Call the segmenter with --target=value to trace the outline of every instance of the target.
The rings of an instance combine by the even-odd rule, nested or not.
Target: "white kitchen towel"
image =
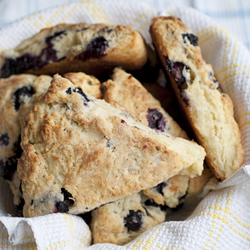
[[[183,214],[173,217],[175,221],[166,222],[149,230],[125,246],[117,246],[109,244],[98,244],[90,246],[91,240],[91,232],[82,219],[77,216],[62,214],[56,214],[28,219],[13,217],[12,195],[7,184],[0,178],[0,249],[37,249],[41,250],[58,249],[131,249],[174,250],[195,249],[221,249],[244,250],[250,249],[250,158],[250,65],[250,53],[242,44],[225,29],[217,26],[216,22],[201,14],[193,9],[176,7],[168,10],[162,15],[173,15],[181,18],[194,33],[199,36],[199,42],[205,60],[213,65],[216,76],[220,82],[223,90],[229,94],[234,103],[235,115],[241,129],[243,146],[245,150],[245,157],[244,166],[229,179],[219,184],[214,178],[209,182],[204,191],[205,197],[194,210],[197,199],[189,201],[184,205],[186,220],[181,221]],[[116,2],[106,1],[86,1],[70,4],[33,15],[0,30],[0,48],[5,49],[16,46],[19,42],[35,33],[41,29],[62,22],[74,23],[81,22],[102,22],[128,25],[140,31],[148,42],[151,42],[149,31],[150,20],[157,15],[157,11],[148,5],[131,1]]]

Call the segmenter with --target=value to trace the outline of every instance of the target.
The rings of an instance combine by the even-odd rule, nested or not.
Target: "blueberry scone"
[[[17,167],[17,161],[21,156],[22,152],[20,144],[21,140],[21,128],[25,123],[25,117],[32,107],[37,98],[48,90],[52,79],[52,77],[44,75],[38,77],[34,75],[24,74],[9,77],[9,78],[0,80],[0,113],[2,118],[0,122],[0,138],[1,142],[0,145],[1,149],[0,154],[0,175],[11,184],[10,186],[14,195],[14,205],[16,206],[16,210],[19,215],[22,215],[22,209],[24,202],[22,198],[22,191],[20,183],[20,180],[16,171]],[[71,79],[75,86],[82,86],[87,93],[89,93],[97,98],[101,98],[101,83],[95,78],[80,72],[78,73],[69,73],[64,75],[64,77]]]
[[[162,108],[160,103],[142,86],[140,82],[131,75],[122,70],[123,69],[116,68],[112,77],[113,80],[109,80],[103,84],[106,88],[104,95],[104,99],[115,107],[123,109],[131,114],[138,119],[145,125],[153,129],[168,133],[173,136],[188,139],[186,132],[180,128],[180,127],[166,111]],[[154,199],[157,204],[166,205],[172,208],[178,206],[180,198],[184,196],[188,187],[189,180],[189,176],[175,176],[170,179],[163,182],[152,188],[144,190],[144,193],[148,196]]]
[[[188,190],[191,177],[182,175],[176,175],[161,183],[154,187],[144,190],[139,194],[128,196],[110,204],[107,204],[97,209],[92,212],[92,219],[91,226],[94,243],[112,243],[120,245],[127,243],[149,228],[165,221],[166,215],[173,211],[169,208],[175,208],[183,202]],[[158,130],[168,132],[173,135],[188,139],[186,134],[172,118],[164,110],[159,103],[133,76],[118,68],[116,68],[112,77],[113,80],[109,80],[103,84],[107,88],[104,93],[104,97],[107,102],[128,112],[140,120],[145,125]],[[205,185],[208,180],[203,181],[205,177],[196,177],[196,182],[201,179]],[[192,184],[192,192],[197,191],[198,185]],[[131,223],[126,223],[128,217]],[[155,214],[160,216],[155,218]],[[142,209],[134,209],[138,207]]]
[[[105,71],[111,69],[115,66],[120,66],[126,69],[135,70],[140,68],[146,63],[147,57],[147,50],[142,37],[139,32],[133,30],[129,27],[119,25],[91,24],[80,23],[82,24],[62,24],[49,28],[44,29],[32,37],[24,41],[14,49],[7,50],[1,53],[0,58],[0,78],[5,78],[13,74],[28,73],[39,75],[44,74],[52,75],[58,73],[63,74],[69,72],[76,72],[81,71],[90,74],[96,75]]]
[[[182,108],[192,128],[197,140],[206,150],[206,162],[214,174],[219,180],[223,180],[231,176],[234,172],[240,168],[243,162],[244,155],[239,128],[233,116],[233,105],[231,100],[228,95],[217,90],[218,84],[215,79],[211,75],[211,71],[202,58],[201,51],[198,45],[198,38],[184,25],[180,19],[172,17],[159,17],[152,20],[150,30],[153,41],[164,68],[169,76],[173,89]]]
[[[68,212],[74,214],[87,212],[106,203],[114,201],[122,197],[156,185],[180,172],[193,177],[202,173],[205,150],[195,143],[179,138],[172,137],[171,135],[150,129],[126,112],[119,110],[102,100],[97,99],[85,93],[81,87],[75,87],[70,80],[56,75],[53,79],[50,87],[46,94],[36,103],[27,117],[25,126],[22,131],[22,144],[23,153],[18,163],[18,172],[22,182],[22,189],[25,202],[23,212],[25,216],[30,217],[57,212]]]
[[[165,220],[166,216],[166,208],[153,202],[152,200],[144,195],[142,191],[125,197],[116,201],[112,203],[107,204],[97,209],[92,211],[91,229],[93,237],[93,243],[110,243],[119,245],[123,245],[129,242],[142,233],[148,229],[159,224]]]
[[[22,75],[12,76],[6,79],[0,79],[0,134],[0,174],[5,180],[9,182],[11,188],[14,195],[14,203],[17,213],[21,215],[22,213],[23,202],[20,185],[20,180],[16,172],[18,159],[21,157],[22,151],[20,146],[21,136],[20,138],[21,130],[21,126],[18,119],[23,115],[23,110],[29,107],[32,97],[40,94],[46,91],[48,88],[52,79],[50,76],[42,76],[38,77],[33,75],[25,74]]]

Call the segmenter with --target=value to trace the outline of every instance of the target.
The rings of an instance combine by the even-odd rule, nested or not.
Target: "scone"
[[[50,85],[52,78],[49,76],[42,76],[38,77],[33,75],[25,74],[21,75],[12,76],[6,79],[0,79],[0,134],[0,174],[5,180],[9,182],[11,188],[14,195],[14,204],[17,212],[20,216],[22,213],[23,202],[20,185],[20,180],[16,172],[18,159],[21,157],[22,151],[20,146],[21,136],[20,138],[21,130],[21,126],[18,119],[23,115],[23,110],[29,107],[32,97],[40,94],[46,91]]]
[[[107,204],[97,209],[92,211],[91,229],[93,237],[93,243],[110,243],[119,245],[123,245],[129,242],[148,229],[152,227],[157,225],[165,220],[166,216],[166,207],[159,205],[155,203],[149,198],[145,196],[142,192],[140,192],[125,197],[116,201],[112,203]]]
[[[142,37],[139,32],[133,30],[129,27],[120,25],[90,24],[80,23],[82,24],[62,24],[49,28],[44,29],[32,37],[24,41],[14,49],[7,50],[1,53],[0,58],[0,78],[5,78],[13,74],[28,73],[39,75],[44,74],[52,75],[58,73],[63,74],[69,72],[76,72],[81,71],[90,74],[96,75],[112,68],[116,66],[120,66],[126,69],[133,70],[141,68],[147,62],[147,50]]]
[[[68,79],[55,75],[47,93],[36,103],[26,119],[26,125],[22,131],[22,144],[23,153],[18,163],[18,172],[22,182],[22,187],[25,203],[23,212],[25,216],[29,217],[47,214],[55,212],[68,212],[74,214],[84,213],[106,203],[114,201],[122,197],[156,185],[166,179],[180,173],[193,177],[202,173],[205,150],[195,143],[179,138],[172,137],[171,135],[150,129],[142,124],[128,113],[117,109],[104,101],[96,99],[85,93],[80,86],[76,88]]]
[[[142,86],[140,82],[131,75],[119,68],[116,68],[112,76],[113,80],[109,80],[103,84],[106,88],[104,95],[104,99],[109,103],[118,108],[120,108],[128,112],[141,121],[144,125],[157,130],[171,134],[173,136],[188,139],[186,132],[180,128],[180,127],[166,111],[162,108],[160,103]],[[189,176],[175,176],[167,180],[154,187],[144,190],[144,193],[155,200],[153,202],[173,208],[179,205],[180,198],[185,195],[188,187],[189,180]]]
[[[219,180],[223,180],[231,176],[234,172],[240,168],[243,162],[244,155],[239,128],[233,116],[233,105],[231,100],[228,95],[217,90],[218,85],[208,71],[209,68],[203,60],[200,49],[198,46],[198,38],[184,25],[180,19],[173,17],[159,17],[153,19],[150,30],[153,41],[163,66],[169,77],[179,103],[184,111],[196,137],[196,140],[206,149],[206,161],[208,165]]]
[[[6,79],[0,79],[0,113],[1,117],[0,126],[0,145],[1,149],[0,154],[0,175],[11,184],[10,186],[14,195],[14,203],[18,214],[22,216],[22,209],[24,202],[22,198],[22,192],[19,178],[16,172],[18,159],[21,157],[22,151],[20,146],[21,138],[21,128],[25,123],[25,117],[32,107],[36,99],[47,91],[51,83],[52,77],[44,75],[38,77],[34,75],[26,74],[13,76]],[[75,86],[81,85],[87,93],[91,94],[97,98],[101,98],[101,83],[95,78],[82,73],[69,73],[65,75],[65,77],[71,79]]]

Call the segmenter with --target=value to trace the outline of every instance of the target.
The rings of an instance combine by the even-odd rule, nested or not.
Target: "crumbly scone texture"
[[[160,102],[153,97],[142,85],[139,81],[130,74],[119,68],[115,68],[112,77],[113,80],[109,80],[103,84],[106,88],[104,95],[104,99],[109,103],[118,108],[121,108],[128,112],[141,121],[145,125],[158,130],[163,131],[177,137],[188,139],[188,137],[186,133],[161,106]],[[179,198],[184,196],[188,187],[189,177],[187,176],[178,176],[176,177],[172,177],[169,181],[165,180],[163,183],[149,189],[144,190],[144,193],[148,196],[154,199],[156,203],[164,205],[164,203],[171,208],[176,207],[179,203]]]
[[[160,102],[153,97],[142,85],[139,81],[130,74],[119,68],[115,68],[112,77],[113,80],[109,80],[102,84],[107,88],[104,94],[104,99],[109,103],[118,108],[122,108],[131,114],[138,119],[145,125],[150,127],[170,134],[173,136],[188,139],[186,132],[180,128],[180,127],[173,119],[161,106]]]
[[[33,102],[33,98],[46,91],[50,85],[52,78],[49,76],[36,76],[34,75],[24,74],[14,76],[4,79],[0,79],[0,118],[1,116],[0,125],[0,175],[9,182],[12,191],[14,195],[14,204],[18,213],[21,215],[21,209],[20,205],[22,201],[22,197],[20,189],[20,181],[16,172],[18,159],[21,157],[22,151],[20,144],[21,138],[20,139],[21,127],[19,120],[24,114],[22,110],[29,109]]]
[[[18,159],[21,157],[22,151],[20,144],[21,140],[21,129],[25,124],[25,120],[27,115],[33,106],[37,98],[47,92],[51,82],[52,77],[44,75],[38,77],[34,75],[26,74],[12,76],[8,78],[0,80],[0,113],[2,118],[0,122],[0,175],[4,177],[10,184],[11,189],[14,195],[14,203],[20,215],[23,208],[20,206],[22,199],[20,180],[16,172]],[[84,90],[97,98],[101,98],[101,84],[95,77],[89,76],[80,72],[78,73],[71,73],[65,74],[65,77],[71,79],[71,80],[75,86],[81,85]]]
[[[193,177],[201,174],[205,155],[204,149],[195,143],[160,132],[155,131],[145,126],[126,112],[119,110],[102,100],[98,100],[82,91],[81,87],[75,87],[68,79],[55,75],[47,93],[36,103],[26,119],[26,125],[22,131],[22,144],[23,154],[18,163],[18,172],[22,182],[22,189],[25,202],[24,211],[24,216],[31,217],[56,212],[67,212],[75,214],[89,211],[101,205],[118,199],[122,197],[156,185],[164,180],[169,178],[184,170],[184,173]]]
[[[148,202],[150,200],[141,192],[140,192],[125,197],[114,202],[101,207],[99,209],[92,211],[92,220],[90,225],[93,237],[93,244],[102,243],[109,243],[119,245],[123,245],[129,242],[148,229],[152,227],[157,225],[165,220],[166,216],[166,210],[155,204]]]
[[[194,131],[197,141],[206,149],[206,161],[208,165],[219,180],[223,180],[231,176],[237,170],[241,167],[244,159],[244,151],[241,142],[241,135],[237,124],[233,116],[233,105],[229,96],[217,90],[218,85],[213,78],[209,77],[208,67],[202,58],[201,51],[198,45],[198,39],[183,23],[180,19],[173,17],[159,17],[153,19],[150,29],[151,35],[155,46],[164,68],[168,74],[171,80],[171,84],[180,103]]]
[[[131,70],[139,69],[147,62],[147,50],[143,39],[140,33],[126,26],[119,25],[97,24],[91,24],[81,23],[79,24],[60,24],[53,27],[44,29],[30,38],[24,41],[14,49],[8,50],[1,53],[0,62],[0,77],[5,78],[12,74],[29,73],[38,75],[45,74],[52,75],[58,73],[63,74],[69,72],[84,72],[88,74],[96,75],[111,69],[116,66],[120,66],[126,69]]]

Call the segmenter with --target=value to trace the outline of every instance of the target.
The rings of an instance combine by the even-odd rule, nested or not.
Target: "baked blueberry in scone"
[[[9,182],[14,196],[14,204],[19,215],[22,215],[22,208],[24,201],[22,198],[22,185],[16,171],[18,159],[21,157],[22,151],[20,144],[21,140],[21,129],[25,124],[25,117],[32,107],[37,98],[48,90],[52,79],[50,76],[43,75],[38,77],[34,75],[25,74],[13,76],[5,79],[0,79],[0,116],[1,114],[0,129],[0,175]],[[91,94],[97,98],[101,98],[101,83],[95,78],[79,72],[80,73],[71,73],[65,74],[65,77],[71,79],[75,86],[81,85],[87,93]]]
[[[228,95],[217,90],[218,85],[207,65],[202,58],[201,51],[198,45],[198,39],[186,26],[180,19],[173,17],[159,17],[153,19],[150,30],[153,41],[163,66],[171,81],[171,84],[177,98],[192,128],[197,140],[206,150],[206,162],[214,174],[219,180],[223,180],[231,176],[237,170],[241,167],[244,159],[244,151],[241,142],[241,136],[238,125],[234,119],[232,101]]]
[[[0,55],[0,78],[5,78],[13,74],[28,73],[39,75],[44,74],[52,75],[58,73],[63,74],[69,72],[76,72],[81,71],[90,74],[97,75],[116,66],[120,66],[126,69],[133,70],[139,69],[147,62],[147,50],[142,37],[140,33],[128,27],[120,25],[92,24],[80,23],[82,24],[60,24],[53,27],[44,29],[30,38],[19,44],[16,48],[4,51]]]
[[[166,214],[166,207],[161,206],[155,203],[149,198],[145,196],[142,192],[140,192],[125,197],[114,202],[105,205],[97,209],[92,211],[91,229],[93,237],[93,243],[110,243],[119,245],[123,245],[127,243],[148,229],[152,227],[157,225],[165,220]]]
[[[18,172],[22,182],[22,189],[25,202],[24,209],[24,216],[30,217],[57,212],[65,212],[76,214],[87,212],[106,203],[114,201],[122,197],[156,185],[166,179],[170,178],[181,171],[193,177],[201,174],[205,155],[203,148],[192,142],[150,129],[142,124],[137,119],[101,100],[96,99],[84,92],[81,86],[76,87],[68,79],[55,75],[50,87],[46,94],[36,103],[27,117],[25,126],[22,131],[22,144],[23,153],[18,163]]]

